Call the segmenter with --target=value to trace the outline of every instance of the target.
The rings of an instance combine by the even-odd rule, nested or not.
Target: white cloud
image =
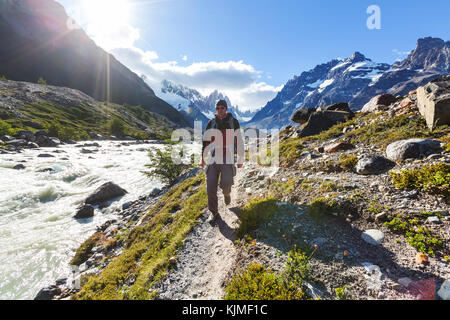
[[[114,25],[97,22],[93,20],[82,20],[83,15],[75,12],[80,24],[91,38],[100,46],[112,54],[120,61],[139,75],[145,75],[149,83],[155,84],[165,79],[197,90],[206,95],[216,89],[228,95],[234,105],[238,105],[242,110],[261,108],[276,95],[280,88],[261,82],[262,72],[257,70],[252,66],[241,61],[218,61],[196,62],[184,66],[178,65],[178,61],[161,61],[156,51],[146,50],[136,47],[136,41],[140,39],[140,31],[126,21]],[[183,54],[180,59],[185,62],[189,59]]]
[[[138,29],[130,25],[126,24],[118,24],[112,27],[112,26],[105,27],[104,25],[98,24],[89,24],[86,28],[87,33],[97,45],[103,48],[108,51],[115,48],[129,48],[133,47],[134,43],[140,38],[140,33]]]

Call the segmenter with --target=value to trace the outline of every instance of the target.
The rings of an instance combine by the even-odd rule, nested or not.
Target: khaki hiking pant
[[[218,195],[217,197],[218,184],[222,190],[223,194],[226,196],[230,195],[232,186],[234,183],[233,178],[234,174],[235,176],[236,168],[234,164],[220,164],[212,163],[214,164],[207,165],[205,169],[206,173],[207,194],[208,198],[208,207],[210,211],[214,214],[218,214]],[[219,181],[219,174],[220,176],[220,184]]]

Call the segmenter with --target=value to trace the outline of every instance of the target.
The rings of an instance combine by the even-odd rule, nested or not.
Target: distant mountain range
[[[190,121],[202,121],[204,128],[208,121],[213,118],[216,112],[215,107],[215,103],[220,99],[226,100],[228,107],[228,112],[232,113],[235,118],[244,123],[250,120],[254,116],[257,111],[250,111],[244,112],[239,110],[237,106],[233,106],[229,98],[225,95],[217,90],[214,91],[206,97],[196,90],[167,80],[163,80],[160,84],[154,83],[151,84],[154,89],[157,96],[169,103],[179,111],[188,117]]]
[[[348,102],[352,110],[359,110],[374,96],[384,93],[390,93],[394,95],[405,95],[410,91],[442,75],[450,74],[450,42],[437,38],[428,37],[418,40],[416,48],[403,61],[397,62],[392,65],[374,62],[358,52],[346,59],[335,59],[320,65],[289,80],[276,97],[265,105],[250,121],[244,124],[248,127],[267,128],[280,128],[293,123],[290,119],[292,115],[297,109],[323,106],[341,102]]]
[[[110,101],[118,104],[139,105],[148,110],[164,116],[178,126],[190,126],[190,122],[185,116],[163,100],[156,96],[153,90],[138,76],[94,43],[82,29],[70,29],[68,23],[69,18],[66,13],[63,6],[52,0],[0,0],[0,75],[12,80],[20,81],[35,82],[41,77],[50,85],[77,89],[98,100],[105,101],[107,93],[107,57],[110,57]]]

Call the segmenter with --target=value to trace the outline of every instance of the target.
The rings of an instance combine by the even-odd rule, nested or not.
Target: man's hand
[[[202,161],[200,165],[203,169],[204,168],[206,164],[204,160],[202,158]]]

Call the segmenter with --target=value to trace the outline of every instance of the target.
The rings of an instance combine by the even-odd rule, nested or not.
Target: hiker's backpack
[[[229,115],[227,122],[230,128],[231,129],[235,129],[235,125],[234,120],[235,119],[230,113],[230,117]],[[218,124],[216,120],[216,117],[214,117],[211,121],[211,128],[218,129]]]

